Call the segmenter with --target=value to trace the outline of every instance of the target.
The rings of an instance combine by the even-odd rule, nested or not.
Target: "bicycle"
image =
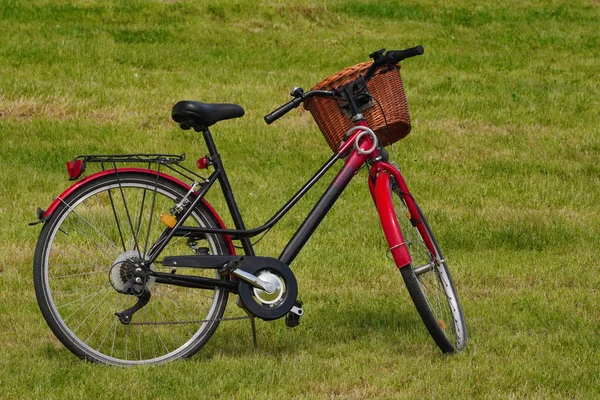
[[[222,320],[233,319],[223,317],[230,293],[238,295],[238,303],[250,317],[269,321],[284,317],[288,326],[298,326],[303,311],[296,280],[290,265],[350,181],[365,164],[369,170],[368,183],[389,247],[388,251],[400,271],[412,299],[431,336],[442,351],[448,353],[461,351],[466,346],[468,334],[462,309],[445,260],[428,223],[409,190],[398,168],[390,162],[385,146],[405,136],[410,128],[410,121],[402,121],[391,133],[389,122],[371,84],[377,80],[399,79],[398,62],[424,53],[419,45],[410,49],[386,52],[382,49],[371,54],[372,62],[365,63],[331,88],[316,87],[306,93],[298,87],[291,93],[293,99],[264,117],[268,125],[303,103],[311,110],[335,153],[278,212],[262,226],[249,230],[245,226],[209,127],[220,121],[243,116],[243,107],[233,104],[211,104],[183,100],[173,107],[172,118],[184,129],[192,129],[203,134],[209,154],[196,162],[199,169],[213,169],[207,178],[181,165],[186,155],[146,154],[79,156],[66,164],[70,179],[79,180],[56,198],[46,210],[38,209],[38,220],[32,224],[43,223],[34,256],[34,281],[36,297],[42,314],[54,334],[69,350],[82,359],[113,365],[155,364],[192,356],[209,340]],[[344,165],[277,259],[255,255],[251,238],[265,233],[289,211],[338,160],[344,160]],[[228,228],[204,197],[215,182],[219,183],[235,228]],[[383,114],[384,123],[374,129],[364,115],[374,110]],[[87,165],[101,165],[101,170],[80,180]],[[117,167],[122,163],[143,163],[144,167]],[[333,125],[326,119],[336,114],[333,132],[324,132]],[[244,255],[236,254],[235,240],[240,243]],[[335,125],[350,124],[341,130]]]

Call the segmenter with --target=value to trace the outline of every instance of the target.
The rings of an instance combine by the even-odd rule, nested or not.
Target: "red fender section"
[[[390,176],[386,173],[380,173],[377,177],[374,187],[370,185],[372,193],[380,218],[381,224],[389,246],[390,251],[398,267],[401,268],[409,265],[411,261],[410,255],[406,247],[400,228],[394,207],[390,189]]]
[[[99,172],[89,176],[82,180],[77,182],[68,188],[56,198],[45,212],[42,219],[46,220],[50,217],[62,201],[64,200],[76,190],[90,182],[102,177],[118,173],[127,173],[132,172],[150,175],[154,178],[158,175],[162,178],[166,179],[188,191],[191,187],[182,181],[169,175],[152,170],[141,168],[120,168],[116,170],[113,169]],[[203,204],[215,219],[221,228],[226,229],[226,226],[220,217],[211,205],[205,200],[205,199],[201,199]],[[224,235],[225,239],[230,250],[231,254],[235,254],[235,249],[230,236],[228,235]]]

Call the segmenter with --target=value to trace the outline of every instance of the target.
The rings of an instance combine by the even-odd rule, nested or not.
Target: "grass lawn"
[[[122,1],[0,0],[0,211],[2,247],[0,257],[0,398],[69,398],[351,398],[600,398],[600,77],[600,4],[597,0],[483,2],[464,0],[299,1],[175,0]],[[396,49],[424,45],[426,55],[403,62],[402,71],[413,122],[413,133],[392,147],[394,156],[431,225],[448,260],[465,312],[471,339],[465,353],[444,357],[427,333],[392,262],[386,256],[386,245],[362,171],[351,183],[293,265],[306,313],[299,328],[287,329],[281,321],[257,323],[259,348],[254,350],[248,321],[224,322],[204,348],[189,360],[154,367],[110,368],[80,361],[55,339],[38,310],[32,282],[32,262],[39,226],[29,227],[38,206],[44,208],[69,185],[63,163],[79,154],[140,152],[188,154],[187,167],[206,152],[200,135],[180,129],[170,119],[170,107],[181,99],[242,104],[247,113],[242,119],[219,123],[212,129],[248,227],[262,225],[332,154],[308,112],[299,109],[267,127],[261,117],[289,99],[292,86],[308,88],[344,67],[368,60],[368,54],[380,48]],[[329,182],[323,182],[256,246],[260,255],[277,256]],[[227,211],[220,196],[208,197],[223,216]],[[242,315],[232,298],[225,316]]]

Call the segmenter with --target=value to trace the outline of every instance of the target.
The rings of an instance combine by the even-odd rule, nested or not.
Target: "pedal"
[[[221,276],[225,276],[230,274],[235,270],[239,268],[243,264],[245,260],[243,256],[241,256],[232,260],[219,269],[218,271]]]
[[[292,308],[286,316],[285,321],[286,326],[292,328],[298,326],[300,323],[300,318],[304,312],[302,307],[303,305],[302,301],[297,300]]]

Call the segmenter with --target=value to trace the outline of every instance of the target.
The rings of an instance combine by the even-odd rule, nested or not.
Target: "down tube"
[[[287,265],[290,265],[314,232],[320,223],[365,161],[367,157],[354,151],[348,158],[345,164],[323,195],[311,211],[278,258]]]

